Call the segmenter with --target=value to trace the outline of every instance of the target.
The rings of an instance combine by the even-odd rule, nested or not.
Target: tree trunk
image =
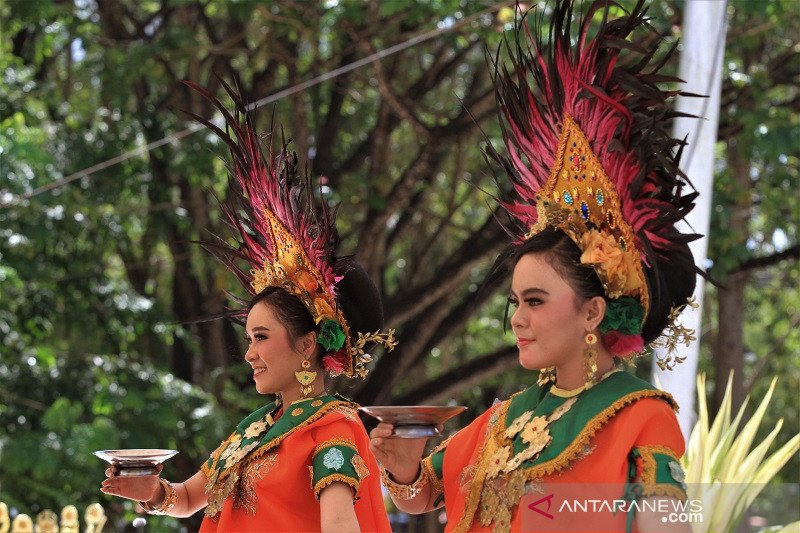
[[[743,383],[744,356],[745,350],[743,334],[744,316],[744,292],[747,282],[748,275],[742,271],[732,275],[726,280],[724,288],[720,288],[718,292],[718,333],[714,350],[714,364],[716,379],[714,401],[715,411],[718,411],[723,399],[726,384],[730,371],[734,372],[732,388],[732,405],[734,412],[742,404],[745,394]]]
[[[745,270],[730,274],[718,291],[718,332],[714,349],[714,361],[716,381],[714,405],[716,411],[721,403],[729,373],[734,370],[732,388],[732,407],[735,412],[744,399],[744,378],[743,374],[745,349],[743,333],[744,321],[744,293],[749,275]],[[731,175],[731,185],[736,192],[730,211],[729,229],[732,248],[745,248],[749,237],[749,222],[752,211],[752,203],[750,169],[750,162],[744,158],[744,151],[734,138],[727,142],[726,154]]]

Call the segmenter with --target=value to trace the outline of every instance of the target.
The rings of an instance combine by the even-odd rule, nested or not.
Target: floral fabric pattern
[[[358,450],[355,444],[346,439],[334,438],[317,445],[313,453],[312,462],[311,485],[317,500],[321,491],[330,484],[336,482],[342,482],[352,487],[357,492],[362,479],[370,473],[363,460],[358,454]]]
[[[339,449],[334,447],[328,450],[325,455],[323,459],[323,464],[326,468],[336,470],[340,470],[344,464],[344,455]]]

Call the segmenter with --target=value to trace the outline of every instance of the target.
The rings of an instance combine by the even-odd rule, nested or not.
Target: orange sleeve
[[[677,457],[681,457],[685,449],[684,439],[675,413],[670,405],[665,401],[659,398],[644,398],[635,403],[632,407],[636,417],[640,417],[644,422],[635,441],[636,445],[662,445],[670,448]]]
[[[311,436],[315,443],[310,459],[310,472],[311,484],[315,497],[319,499],[320,492],[330,484],[336,482],[342,482],[351,486],[356,496],[362,481],[370,472],[364,460],[359,453],[357,431],[352,422],[341,416],[327,415],[333,419],[328,423],[311,429]]]
[[[635,440],[631,456],[636,468],[636,481],[642,484],[642,496],[671,496],[682,500],[686,497],[684,480],[685,476],[680,462],[685,450],[684,439],[676,417],[670,405],[660,399],[649,398],[638,401],[633,407],[632,416],[641,417],[642,423],[639,433]]]

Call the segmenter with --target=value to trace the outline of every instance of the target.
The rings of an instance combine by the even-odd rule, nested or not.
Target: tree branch
[[[490,216],[473,236],[464,240],[456,251],[436,269],[440,274],[426,283],[406,290],[400,298],[388,301],[386,306],[389,311],[386,317],[387,324],[400,324],[424,312],[429,305],[452,291],[459,286],[477,264],[489,255],[499,252],[505,244],[505,232],[497,222],[494,216]]]
[[[788,259],[795,260],[800,259],[800,245],[794,245],[785,250],[765,256],[749,258],[741,263],[730,273],[735,273],[744,272],[761,269],[775,264]]]
[[[499,349],[494,352],[472,359],[400,396],[392,399],[392,403],[399,405],[433,404],[440,403],[449,398],[458,396],[461,391],[476,384],[481,383],[499,373],[515,367],[518,359],[518,349],[514,346],[508,346]]]

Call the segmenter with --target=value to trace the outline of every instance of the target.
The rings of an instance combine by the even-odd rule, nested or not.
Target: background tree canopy
[[[401,345],[391,355],[378,358],[367,381],[335,382],[335,388],[363,404],[461,402],[471,407],[461,425],[494,401],[520,389],[533,378],[516,365],[516,350],[502,326],[507,280],[482,285],[491,261],[507,240],[483,187],[491,190],[490,171],[479,150],[484,134],[495,143],[500,138],[485,51],[495,51],[510,20],[507,6],[489,1],[444,0],[395,2],[256,0],[12,1],[0,6],[0,455],[0,499],[28,512],[101,500],[119,520],[124,504],[104,497],[98,490],[104,468],[90,451],[114,447],[176,447],[182,453],[167,465],[168,478],[185,479],[243,415],[262,403],[242,362],[242,330],[227,322],[192,323],[225,308],[227,291],[241,293],[234,278],[190,242],[223,232],[214,193],[225,195],[224,149],[206,132],[193,133],[184,109],[210,118],[211,109],[179,82],[190,78],[222,97],[217,75],[237,82],[247,101],[280,95],[253,114],[262,129],[278,123],[338,211],[343,254],[355,253],[382,289],[388,325],[397,329]],[[800,215],[800,49],[800,17],[792,0],[765,3],[733,0],[730,7],[710,248],[710,273],[723,285],[707,288],[701,367],[724,384],[729,368],[737,371],[735,398],[762,394],[772,374],[782,376],[773,411],[785,417],[787,436],[800,428],[796,391],[800,388],[800,307],[797,226]],[[682,2],[654,2],[650,9],[668,44],[680,35]],[[310,86],[301,85],[405,42],[406,48]],[[158,146],[88,175],[80,171],[152,143]],[[797,459],[783,471],[786,480],[797,481]]]

